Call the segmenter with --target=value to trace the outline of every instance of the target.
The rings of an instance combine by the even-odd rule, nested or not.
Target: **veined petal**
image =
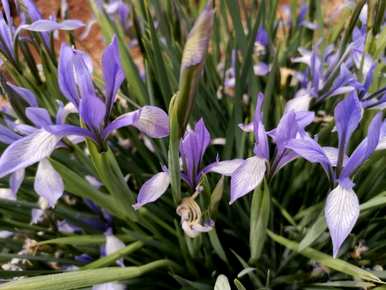
[[[153,202],[162,196],[166,191],[170,183],[170,178],[168,173],[164,172],[160,172],[155,175],[144,183],[140,190],[140,191],[137,197],[137,202],[132,206],[137,209],[148,203]]]
[[[52,125],[46,128],[49,132],[59,137],[70,136],[80,136],[87,137],[95,139],[95,135],[90,131],[84,128],[79,127],[72,125],[65,124],[61,125]]]
[[[15,171],[20,169],[25,168],[49,156],[54,150],[61,138],[48,132],[43,129],[40,129],[25,137],[20,139],[8,146],[0,158],[0,177],[3,177]]]
[[[153,138],[161,138],[165,137],[169,135],[169,119],[167,114],[161,109],[157,107],[153,106],[143,106],[139,111],[139,117],[133,125],[135,127],[149,136]]]
[[[47,201],[49,207],[54,207],[56,204],[58,199],[63,195],[64,189],[64,184],[62,179],[58,172],[55,170],[47,159],[40,160],[35,178],[34,187],[35,192],[39,193],[39,196],[44,197]]]
[[[352,185],[346,184],[339,184],[334,190],[329,193],[325,207],[325,216],[333,244],[333,256],[336,257],[342,244],[352,230],[358,218],[360,210],[359,209],[359,202],[355,193],[352,189]]]
[[[235,170],[239,167],[244,163],[244,159],[234,159],[232,160],[218,161],[213,163],[209,165],[203,169],[203,173],[215,172],[225,176],[231,176]]]
[[[43,128],[47,126],[52,125],[52,121],[50,116],[47,110],[43,108],[33,107],[27,107],[25,113],[28,118],[35,126],[39,128]]]
[[[322,147],[323,150],[329,161],[331,165],[331,166],[335,167],[337,166],[338,158],[339,151],[338,148],[325,146],[327,147]],[[348,159],[348,155],[344,155],[343,163],[343,167],[345,165]]]
[[[264,177],[266,170],[266,160],[255,156],[249,158],[244,161],[242,165],[235,170],[231,176],[231,196],[230,205],[234,202],[239,198],[245,195],[256,188],[262,181]]]
[[[123,127],[130,126],[134,124],[137,120],[139,117],[139,110],[137,110],[132,112],[126,113],[120,116],[113,121],[104,128],[102,135],[105,140],[113,131]]]

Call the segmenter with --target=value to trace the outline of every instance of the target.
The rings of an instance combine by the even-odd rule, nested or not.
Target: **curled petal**
[[[182,221],[181,226],[184,231],[184,232],[188,237],[193,238],[197,237],[200,233],[208,232],[212,230],[214,226],[214,222],[210,220],[202,224],[198,223],[192,223],[188,221]]]
[[[63,194],[64,190],[64,186],[63,181],[59,173],[55,170],[47,159],[40,160],[35,178],[34,186],[34,190],[40,195],[38,196],[44,197],[47,201],[49,207],[53,207],[56,205],[57,201]]]
[[[215,162],[209,165],[205,168],[203,169],[203,173],[215,172],[225,176],[231,176],[235,170],[239,167],[244,163],[244,159],[233,159],[235,160],[231,160],[221,161]]]
[[[336,257],[342,244],[352,230],[358,218],[360,212],[358,199],[355,193],[352,189],[352,185],[343,184],[339,184],[334,190],[329,193],[325,207],[325,216],[333,244],[333,256]]]
[[[61,138],[46,131],[42,129],[40,129],[25,137],[18,140],[10,145],[4,152],[0,158],[0,178],[20,169],[25,168],[33,164],[42,160],[50,155],[54,150]]]
[[[161,109],[157,107],[153,106],[145,106],[140,109],[139,113],[139,117],[133,125],[135,127],[149,136],[153,138],[161,138],[165,137],[169,135],[169,122],[168,115]]]
[[[244,161],[242,165],[235,170],[231,176],[231,196],[230,205],[234,202],[239,198],[245,195],[256,188],[262,181],[264,177],[266,170],[266,160],[255,156],[249,158]]]
[[[137,197],[137,202],[132,206],[137,209],[148,203],[153,202],[159,198],[164,194],[168,187],[170,183],[170,178],[168,173],[164,172],[160,172],[155,175],[144,183],[140,190],[140,191]]]

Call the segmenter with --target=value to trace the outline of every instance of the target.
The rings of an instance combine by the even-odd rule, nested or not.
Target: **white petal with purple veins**
[[[60,138],[42,129],[41,130],[37,130],[31,134],[25,137],[20,139],[8,146],[0,158],[0,178],[5,176],[20,169],[25,168],[49,156],[54,150],[57,144],[60,140]]]
[[[338,185],[334,190],[330,192],[327,198],[325,209],[325,216],[331,237],[333,245],[333,256],[336,257],[341,246],[345,240],[352,230],[358,218],[360,212],[358,199],[354,191],[349,187],[343,187],[342,185]]]
[[[218,173],[225,176],[231,176],[235,170],[239,167],[244,163],[244,159],[236,159],[232,160],[228,160],[216,162],[211,164],[204,169],[204,172],[213,172]]]
[[[239,198],[245,195],[256,188],[262,181],[264,177],[266,170],[266,160],[255,156],[247,159],[243,162],[243,164],[234,171],[231,177],[231,197],[230,204]]]
[[[164,172],[160,172],[155,175],[144,183],[140,190],[140,191],[137,197],[137,203],[132,206],[137,209],[148,203],[153,202],[159,198],[164,194],[168,187],[170,183],[170,178],[168,173]]]
[[[162,138],[168,136],[169,132],[169,120],[167,114],[161,109],[157,107],[153,106],[145,106],[140,109],[139,113],[139,117],[133,125],[141,131],[151,137],[156,138]]]
[[[38,194],[46,199],[49,207],[54,207],[57,201],[63,194],[64,190],[64,186],[63,181],[59,173],[55,170],[47,159],[43,159],[39,164],[35,178],[34,189]]]

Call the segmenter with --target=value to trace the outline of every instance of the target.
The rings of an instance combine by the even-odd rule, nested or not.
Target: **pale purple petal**
[[[43,108],[33,107],[28,107],[25,112],[27,117],[35,126],[39,128],[43,128],[47,126],[52,125],[52,121],[50,116],[47,110]]]
[[[270,68],[268,64],[261,62],[259,62],[259,63],[253,66],[254,74],[257,76],[264,76],[268,74],[270,70]]]
[[[62,124],[64,125],[52,125],[46,128],[49,132],[61,138],[67,136],[76,136],[89,137],[93,139],[95,139],[95,135],[87,129],[79,127],[72,125]]]
[[[143,106],[139,111],[139,116],[133,125],[135,127],[150,137],[155,138],[161,138],[165,137],[169,135],[169,119],[167,114],[161,109],[157,107],[153,106]]]
[[[44,210],[40,209],[32,209],[31,212],[31,222],[29,223],[34,224],[36,224],[42,221],[44,217]]]
[[[64,190],[64,184],[62,179],[58,172],[55,170],[47,159],[40,160],[35,178],[34,187],[35,192],[40,196],[46,199],[49,207],[55,207],[58,200],[63,194]]]
[[[59,87],[63,95],[71,102],[77,107],[79,107],[79,97],[75,80],[73,63],[74,53],[72,48],[65,44],[62,44],[60,51],[59,61],[58,68],[58,79]]]
[[[205,126],[203,119],[200,119],[196,124],[194,130],[187,131],[185,135],[180,144],[180,154],[183,161],[184,166],[184,170],[188,178],[190,184],[193,186],[197,183],[199,178],[198,173],[201,161],[206,150],[210,143],[210,136],[209,132]]]
[[[308,161],[312,163],[320,163],[328,175],[330,171],[330,162],[323,149],[317,142],[310,138],[305,138],[303,139],[292,139],[287,143],[286,148],[291,149],[299,155]]]
[[[341,152],[346,153],[349,140],[354,130],[357,128],[362,117],[362,108],[359,100],[355,92],[348,96],[336,106],[334,114],[335,116],[335,121],[338,134],[339,142],[339,148]]]
[[[248,133],[251,132],[255,131],[254,130],[254,124],[255,123],[251,122],[247,124],[242,124],[242,123],[238,125],[241,130]]]
[[[15,194],[17,193],[24,179],[25,173],[25,169],[22,169],[18,170],[13,173],[12,174],[10,178],[10,187],[11,191]]]
[[[111,282],[109,283],[105,283],[96,285],[92,287],[92,290],[125,290],[126,288],[127,287],[123,284],[122,284],[115,282]]]
[[[380,138],[381,134],[382,120],[382,112],[378,112],[371,122],[369,126],[368,132],[368,136],[361,142],[351,155],[343,169],[341,176],[342,178],[350,176],[362,163],[366,161],[375,150],[379,143]]]
[[[52,20],[44,19],[40,19],[30,24],[21,26],[21,29],[37,32],[51,32],[55,30],[74,30],[80,28],[84,26],[84,23],[79,20],[65,20],[62,22],[57,22]]]
[[[256,188],[262,181],[264,177],[266,170],[266,160],[255,156],[247,159],[244,162],[237,170],[235,170],[231,176],[231,194],[230,205],[234,202],[239,198],[245,195]]]
[[[107,256],[112,254],[119,250],[126,247],[124,243],[115,236],[110,234],[107,234],[106,236],[105,253]],[[120,266],[124,268],[123,259],[120,259],[115,262]]]
[[[118,117],[113,121],[103,130],[102,135],[105,140],[113,131],[123,127],[130,126],[131,126],[139,119],[140,111],[141,110],[137,110],[132,112],[126,113]]]
[[[20,136],[8,128],[2,125],[0,125],[0,142],[6,144],[10,144],[21,138],[21,136]]]
[[[170,183],[170,178],[168,172],[160,172],[155,175],[143,184],[137,197],[137,202],[132,206],[137,209],[148,203],[153,202],[160,198],[166,191]]]
[[[331,165],[331,166],[335,167],[337,166],[338,158],[339,151],[338,148],[326,146],[327,147],[322,147],[323,150],[329,161]],[[345,165],[348,159],[348,155],[344,155],[343,166]]]
[[[38,105],[38,103],[35,95],[31,90],[21,87],[16,86],[10,83],[7,83],[8,86],[18,95],[22,98],[32,107],[37,107]]]
[[[69,114],[78,112],[77,109],[74,104],[70,102],[65,105],[62,104],[64,103],[60,103],[59,106],[56,116],[56,124],[64,124],[66,119],[67,118]]]
[[[40,129],[29,135],[13,143],[5,150],[0,158],[0,177],[3,177],[7,175],[20,169],[25,168],[33,164],[42,160],[50,155],[54,150],[61,138],[50,133],[42,129]]]
[[[102,63],[103,73],[105,84],[105,90],[106,104],[107,112],[110,112],[115,101],[117,92],[123,81],[125,76],[120,66],[119,60],[117,59],[119,56],[119,52],[118,43],[115,35],[111,43],[105,50],[102,57]]]
[[[235,170],[239,167],[244,163],[244,159],[232,159],[234,160],[218,161],[213,163],[209,165],[203,169],[203,173],[215,172],[225,176],[231,176]]]
[[[81,228],[80,228],[76,226],[72,225],[65,220],[61,220],[63,221],[57,221],[57,228],[60,233],[64,233],[69,234],[79,232],[81,232]]]
[[[344,184],[340,184],[332,191],[328,195],[325,207],[325,215],[326,221],[331,237],[333,245],[333,256],[336,257],[342,244],[352,230],[358,218],[360,210],[359,207],[359,202],[357,197],[351,186],[345,182]]]
[[[289,112],[291,111],[295,112],[308,111],[312,98],[308,93],[304,93],[304,94],[299,95],[292,99],[287,102],[285,106],[285,112]]]

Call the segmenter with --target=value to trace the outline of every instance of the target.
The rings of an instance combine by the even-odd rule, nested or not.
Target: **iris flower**
[[[292,150],[310,162],[315,163],[320,163],[323,168],[335,186],[335,187],[328,195],[325,207],[325,216],[333,244],[333,256],[336,257],[342,244],[352,230],[359,216],[359,203],[358,198],[353,190],[354,184],[352,180],[352,176],[356,169],[367,160],[381,142],[384,132],[382,134],[382,127],[385,128],[385,121],[382,126],[382,112],[377,113],[369,125],[367,138],[366,136],[353,152],[350,157],[346,156],[351,135],[359,125],[363,113],[363,109],[359,100],[355,92],[353,92],[337,105],[334,112],[337,132],[339,141],[338,148],[330,148],[327,153],[316,141],[311,138],[296,139],[289,142],[286,147]]]
[[[47,158],[53,153],[55,149],[62,146],[61,138],[77,136],[90,138],[103,148],[106,138],[115,130],[125,126],[133,126],[153,138],[161,138],[168,135],[168,116],[162,109],[152,106],[145,106],[135,111],[124,114],[110,122],[110,113],[116,98],[117,92],[124,78],[119,61],[117,42],[115,38],[106,49],[103,55],[102,64],[105,82],[105,94],[103,98],[97,94],[92,81],[92,68],[90,58],[84,53],[62,44],[58,71],[59,86],[64,96],[71,102],[67,105],[61,107],[58,111],[55,122],[52,121],[50,115],[46,109],[33,106],[38,102],[31,91],[13,86],[13,88],[23,94],[25,99],[30,101],[31,107],[26,109],[26,115],[34,126],[22,125],[17,126],[24,130],[22,135],[13,134],[6,130],[2,130],[4,138],[8,138],[10,144],[0,158],[0,178],[19,171],[39,162],[38,168],[35,180],[35,191],[41,196],[46,198],[50,207],[54,206],[63,193],[63,182],[60,176],[54,169]],[[64,123],[67,116],[70,112],[79,112],[80,117],[85,126],[84,128]]]

